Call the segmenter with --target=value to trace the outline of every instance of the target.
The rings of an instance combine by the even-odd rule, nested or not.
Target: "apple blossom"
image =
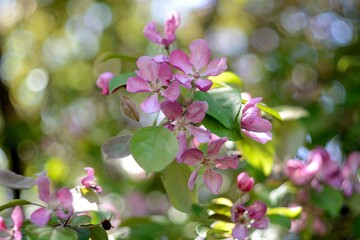
[[[109,83],[111,79],[115,76],[112,72],[105,72],[101,74],[100,74],[96,82],[96,85],[100,88],[102,89],[102,94],[105,95],[109,95]]]
[[[16,206],[13,211],[11,215],[12,220],[13,224],[13,227],[9,229],[6,225],[4,220],[1,216],[0,219],[0,232],[4,232],[9,237],[0,238],[0,239],[4,240],[8,240],[12,239],[17,240],[21,240],[22,238],[21,228],[24,221],[24,215],[21,207],[20,206]]]
[[[95,181],[94,173],[94,169],[90,167],[86,167],[85,170],[87,171],[87,175],[83,178],[81,180],[81,184],[86,187],[89,188],[93,189],[94,191],[98,193],[102,193],[102,189]]]

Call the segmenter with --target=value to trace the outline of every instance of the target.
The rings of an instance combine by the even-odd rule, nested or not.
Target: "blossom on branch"
[[[241,132],[243,133],[252,139],[263,144],[267,142],[272,139],[272,135],[270,131],[272,128],[272,124],[267,120],[261,117],[261,110],[255,105],[261,102],[262,98],[253,98],[248,101],[245,105],[242,111],[241,122]]]
[[[227,141],[227,138],[220,138],[210,142],[208,146],[207,155],[206,155],[200,150],[195,148],[191,148],[185,151],[181,156],[181,160],[182,162],[192,166],[197,166],[191,175],[188,182],[188,189],[193,190],[199,172],[202,167],[205,167],[204,174],[204,182],[208,189],[214,194],[218,194],[223,181],[223,179],[221,175],[214,170],[217,169],[236,169],[238,166],[238,158],[234,156],[219,156],[221,146]]]
[[[39,193],[39,197],[43,202],[47,203],[47,207],[42,207],[33,212],[30,217],[31,222],[41,227],[47,224],[51,217],[52,213],[55,213],[59,218],[63,219],[67,219],[73,214],[74,210],[72,205],[73,199],[71,192],[68,188],[62,188],[51,194],[50,191],[50,179],[46,176],[39,176],[36,181],[38,187]]]
[[[184,72],[175,74],[175,78],[186,88],[192,88],[192,82],[200,90],[205,92],[209,90],[212,85],[212,81],[206,78],[209,76],[216,76],[224,72],[227,68],[226,62],[226,58],[216,59],[210,61],[210,57],[211,53],[207,42],[203,39],[199,39],[193,41],[190,45],[190,56],[189,56],[181,50],[174,50],[170,55],[170,63],[176,68]]]
[[[86,187],[89,188],[93,189],[96,192],[100,194],[101,192],[102,194],[102,188],[95,182],[94,169],[90,167],[86,167],[85,170],[87,171],[87,175],[83,178],[81,180],[81,184]]]
[[[8,236],[0,239],[4,240],[8,240],[12,239],[17,240],[21,240],[22,238],[21,228],[24,221],[24,215],[21,207],[20,206],[16,206],[13,211],[11,215],[12,220],[13,224],[12,228],[9,229],[5,223],[4,219],[1,216],[0,219],[0,232],[4,232]]]
[[[156,23],[153,21],[147,24],[144,29],[144,36],[150,41],[160,45],[164,45],[166,48],[176,40],[175,30],[179,27],[180,23],[180,15],[177,11],[171,14],[171,16],[166,20],[165,25],[164,32],[164,36],[163,36],[157,31],[156,27]]]
[[[249,192],[253,188],[254,182],[254,178],[250,177],[246,172],[242,172],[238,175],[237,180],[237,185],[240,190],[244,192]]]

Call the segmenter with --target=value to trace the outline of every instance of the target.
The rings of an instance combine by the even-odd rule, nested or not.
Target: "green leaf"
[[[284,207],[268,208],[267,211],[267,216],[276,215],[280,215],[289,218],[294,219],[299,217],[302,211],[302,207],[298,206],[299,207]]]
[[[77,240],[78,238],[77,232],[73,229],[67,227],[63,227],[61,226],[53,228],[54,227],[40,227],[32,225],[29,225],[26,229],[27,234],[30,240],[65,240],[63,239],[70,240]]]
[[[217,120],[209,115],[206,115],[202,122],[205,127],[213,133],[220,137],[226,137],[231,141],[236,141],[242,139],[241,133],[240,130],[232,130],[227,128]]]
[[[32,187],[36,184],[35,183],[34,179],[30,177],[26,177],[21,175],[15,174],[14,172],[4,169],[0,169],[0,185],[2,185],[10,188],[19,189],[27,189]]]
[[[94,226],[96,227],[91,227],[90,230],[90,236],[92,240],[108,240],[108,236],[105,230],[106,229],[104,229],[100,226]]]
[[[358,56],[342,56],[337,63],[337,67],[338,71],[342,72],[346,72],[349,68],[358,67],[360,67],[360,57]]]
[[[338,216],[340,212],[340,210],[343,205],[343,197],[340,191],[337,190],[328,186],[324,186],[322,191],[320,192],[314,189],[310,192],[310,198],[312,203],[320,208],[324,209],[327,212],[333,216]]]
[[[78,236],[77,240],[89,240],[90,238],[90,230],[86,228],[75,228],[75,232],[76,231]]]
[[[216,213],[211,215],[207,218],[213,220],[218,220],[220,221],[232,223],[232,221],[230,217],[226,215]]]
[[[360,217],[359,215],[355,217],[352,224],[353,232],[355,237],[360,238]]]
[[[243,83],[239,76],[238,77],[235,73],[228,71],[226,71],[217,76],[211,76],[207,78],[214,82],[213,83],[212,88],[218,88],[223,87],[229,85],[235,88],[243,87]]]
[[[291,220],[288,218],[282,215],[277,215],[276,214],[268,216],[271,223],[272,224],[280,225],[281,226],[287,229],[290,229],[291,225]]]
[[[27,205],[34,204],[34,203],[24,200],[20,199],[16,199],[14,200],[13,200],[1,206],[0,207],[0,212],[6,209],[14,207],[18,205]]]
[[[253,140],[246,138],[246,139],[239,141],[237,145],[242,151],[244,157],[247,162],[255,168],[262,171],[264,175],[269,176],[272,170],[274,158],[275,151],[274,150],[273,142],[271,141],[267,142],[266,144],[262,144]]]
[[[109,160],[123,158],[129,155],[130,155],[130,140],[132,136],[133,135],[122,135],[120,136],[116,136],[109,139],[102,145],[102,150],[104,157],[105,155],[105,160]]]
[[[102,62],[109,61],[107,60],[114,59],[118,59],[126,61],[135,62],[137,61],[137,58],[135,57],[123,55],[121,54],[111,53],[107,55],[100,61]]]
[[[136,161],[147,173],[161,171],[173,161],[178,151],[178,142],[176,138],[172,132],[164,127],[161,126],[157,127],[149,127],[138,129],[134,134],[130,142],[130,150],[133,156]]]
[[[239,116],[242,103],[241,98],[241,92],[236,89],[228,87],[224,87],[226,88],[221,88],[213,89],[207,92],[202,92],[200,91],[196,92],[194,97],[196,100],[205,101],[208,103],[209,107],[206,114],[211,116],[217,120],[223,125],[227,128],[233,130],[240,130],[240,123]]]
[[[77,216],[72,219],[70,223],[72,227],[73,226],[75,227],[78,226],[85,225],[91,223],[91,217],[87,215],[79,215],[81,216]]]
[[[114,93],[117,89],[125,85],[126,85],[127,79],[131,77],[136,76],[137,75],[133,72],[129,72],[131,73],[124,73],[117,76],[116,76],[110,80],[109,85],[109,91],[110,93]]]
[[[161,173],[161,179],[165,189],[170,201],[174,207],[181,212],[190,213],[192,212],[192,205],[197,202],[197,191],[190,191],[187,184],[191,174],[191,171],[188,165],[180,164],[174,161],[164,169]]]

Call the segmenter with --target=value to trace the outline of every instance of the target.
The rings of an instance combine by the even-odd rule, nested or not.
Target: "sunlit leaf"
[[[33,203],[26,200],[18,199],[14,199],[16,200],[13,200],[1,206],[0,207],[0,211],[2,211],[6,209],[14,207],[18,205],[28,205],[33,204]]]
[[[343,197],[340,191],[337,190],[328,186],[324,186],[322,190],[323,191],[312,190],[310,195],[311,203],[312,203],[318,207],[323,209],[327,212],[333,216],[338,216],[340,212],[340,210],[343,205]]]
[[[91,217],[87,215],[81,215],[74,217],[71,221],[71,223],[70,221],[71,226],[79,226],[83,225],[88,224],[91,222]]]
[[[11,188],[18,189],[27,189],[32,187],[35,185],[35,181],[34,179],[30,177],[26,177],[21,175],[15,174],[15,173],[5,169],[0,169],[0,185]]]
[[[230,213],[231,207],[232,206],[229,206],[221,204],[213,204],[209,206],[208,209],[213,211],[214,213],[228,216],[229,218],[231,215],[231,211]]]
[[[104,62],[107,61],[111,59],[118,59],[126,61],[135,62],[137,61],[137,58],[135,57],[124,55],[115,53],[111,53],[107,55],[100,61]]]
[[[360,67],[360,57],[358,56],[342,56],[337,63],[337,68],[339,71],[340,72],[344,72],[348,70],[349,68],[356,67]]]
[[[216,88],[223,87],[227,85],[229,85],[235,88],[239,88],[243,87],[243,83],[239,76],[238,77],[235,73],[228,71],[226,71],[217,76],[211,76],[207,78],[213,81],[213,83],[212,88]]]
[[[245,160],[251,165],[264,173],[264,175],[269,176],[272,170],[274,158],[275,151],[274,146],[272,141],[267,142],[266,144],[262,144],[253,140],[246,138],[248,139],[240,140],[237,145],[241,150],[243,154]]]
[[[241,98],[241,92],[233,88],[228,87],[222,88],[213,89],[207,92],[203,92],[199,91],[195,93],[195,100],[205,101],[208,103],[209,107],[206,114],[211,116],[217,120],[223,125],[227,128],[231,130],[240,130],[240,125],[239,115],[242,103]]]
[[[130,141],[130,150],[133,156],[136,161],[147,173],[161,171],[173,161],[178,151],[178,142],[174,134],[169,130],[164,127],[161,126],[157,127],[149,127],[138,129],[134,134]]]
[[[123,86],[125,86],[128,79],[130,77],[136,76],[137,75],[133,72],[129,72],[131,73],[124,73],[116,76],[110,80],[109,85],[109,91],[110,93],[114,93],[117,89]]]
[[[90,236],[92,240],[108,240],[108,236],[105,230],[105,229],[100,226],[95,226],[90,228]]]
[[[197,194],[196,190],[190,191],[187,184],[190,176],[191,175],[191,171],[188,166],[184,164],[180,164],[174,161],[164,169],[161,173],[161,179],[163,183],[165,189],[170,201],[174,207],[181,212],[190,213],[192,212],[192,204],[197,202]]]
[[[309,112],[305,109],[299,106],[293,106],[283,105],[281,106],[277,106],[273,108],[280,116],[283,121],[288,121],[297,120],[301,118],[309,116]]]
[[[103,144],[102,149],[103,155],[105,156],[105,160],[117,159],[126,157],[126,156],[130,155],[130,140],[132,136],[133,135],[119,135],[121,136],[116,136],[109,139]]]
[[[233,202],[229,199],[228,198],[220,197],[221,198],[216,198],[211,200],[212,203],[224,205],[230,207],[234,206],[233,205]]]
[[[280,215],[289,218],[293,219],[299,217],[302,211],[302,207],[298,206],[299,207],[284,207],[268,208],[266,213],[268,216],[273,215]]]

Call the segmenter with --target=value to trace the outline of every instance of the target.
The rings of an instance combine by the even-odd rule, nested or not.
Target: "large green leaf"
[[[131,73],[124,73],[117,76],[116,76],[110,80],[109,85],[109,92],[112,93],[120,87],[123,86],[125,86],[128,79],[130,77],[136,76],[137,75],[133,72],[129,72]]]
[[[274,150],[273,142],[271,141],[267,142],[266,144],[262,144],[253,140],[247,138],[239,141],[237,145],[242,151],[244,157],[247,162],[255,168],[260,170],[265,174],[263,175],[269,176],[272,170],[274,158],[275,151]]]
[[[0,207],[0,212],[6,209],[14,207],[18,205],[28,205],[33,204],[33,203],[26,200],[18,199],[14,199],[16,200],[13,200],[1,206]]]
[[[340,212],[340,210],[343,205],[343,199],[344,201],[342,194],[337,190],[328,186],[324,186],[321,192],[313,189],[311,192],[310,197],[312,203],[320,208],[324,209],[327,212],[333,216],[338,216]]]
[[[73,229],[66,227],[58,226],[60,227],[43,227],[39,228],[39,227],[33,225],[29,225],[26,229],[27,235],[30,240],[65,240],[63,239],[70,240],[77,240],[78,238],[77,232]]]
[[[181,212],[190,213],[192,212],[192,204],[197,202],[197,195],[196,191],[190,191],[188,188],[188,181],[191,174],[191,171],[188,166],[184,164],[180,164],[174,161],[164,169],[161,173],[161,179],[170,201],[174,207]]]
[[[198,100],[205,101],[208,103],[209,107],[206,114],[211,116],[217,120],[227,128],[230,129],[240,130],[240,123],[239,116],[242,103],[241,102],[241,92],[236,89],[228,87],[220,88],[213,89],[207,92],[203,92],[199,91],[195,93],[195,99]]]
[[[226,137],[231,141],[236,141],[242,139],[242,138],[240,130],[233,129],[229,129],[227,128],[217,120],[211,116],[210,115],[206,115],[202,122],[205,127],[213,133],[221,137]]]
[[[134,158],[139,165],[148,173],[153,172],[161,171],[173,161],[178,151],[178,142],[176,138],[172,132],[164,127],[160,126],[158,127],[149,127],[138,129],[134,134],[130,142],[130,150]]]

